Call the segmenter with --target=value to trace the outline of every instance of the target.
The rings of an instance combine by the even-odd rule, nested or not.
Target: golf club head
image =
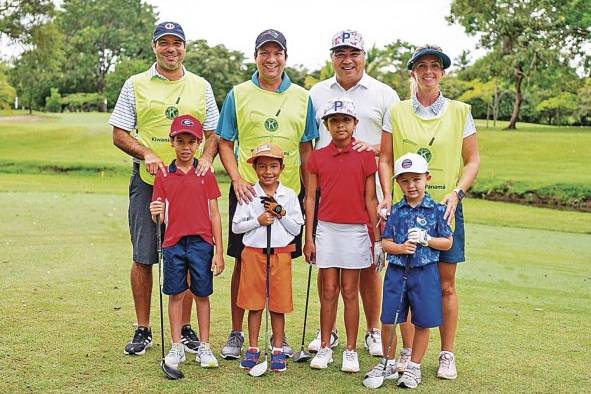
[[[303,349],[298,352],[294,354],[292,358],[294,362],[304,362],[310,360],[312,357],[312,355],[304,350]]]
[[[268,366],[267,360],[265,357],[265,360],[261,363],[256,365],[252,368],[249,370],[248,374],[251,376],[255,377],[259,377],[266,373]]]
[[[160,365],[161,368],[167,378],[171,380],[176,380],[181,379],[185,376],[184,375],[179,369],[175,369],[165,364],[164,360],[161,360]]]
[[[368,377],[364,378],[363,383],[364,386],[371,389],[377,389],[381,387],[384,382],[384,378],[385,377],[381,376],[379,377]]]

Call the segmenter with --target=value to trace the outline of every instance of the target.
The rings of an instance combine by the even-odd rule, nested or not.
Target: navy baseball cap
[[[171,35],[175,36],[179,38],[184,42],[186,41],[184,32],[180,24],[173,22],[167,21],[169,22],[163,22],[157,25],[155,30],[153,34],[153,42],[157,41],[158,39],[166,35]]]
[[[426,45],[417,48],[408,62],[407,66],[408,70],[412,70],[416,62],[422,57],[428,55],[433,55],[437,57],[441,60],[444,70],[451,66],[451,61],[449,57],[445,54],[439,46],[431,45]]]
[[[274,42],[278,44],[285,51],[287,50],[286,45],[286,39],[284,35],[280,32],[276,30],[272,29],[268,29],[259,34],[256,39],[255,44],[255,50],[258,50],[260,47],[269,42]]]

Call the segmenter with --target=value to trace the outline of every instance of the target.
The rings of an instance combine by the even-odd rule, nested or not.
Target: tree
[[[578,100],[576,113],[579,118],[581,124],[586,125],[591,124],[591,78],[587,77],[589,78],[585,78],[584,82],[577,92],[577,96]]]
[[[574,94],[567,92],[563,92],[556,96],[545,100],[539,103],[536,107],[536,111],[543,113],[548,117],[548,123],[552,124],[554,119],[556,125],[562,125],[565,122],[561,122],[561,117],[568,116],[574,114],[577,109],[577,99]]]
[[[453,65],[460,71],[464,71],[470,64],[470,51],[466,50],[462,50],[462,51],[459,56],[455,57]]]
[[[8,82],[7,77],[5,71],[5,64],[0,62],[0,109],[5,109],[10,108],[16,96],[16,91],[14,87]]]
[[[113,71],[107,74],[105,82],[105,93],[109,109],[114,107],[124,83],[129,77],[147,70],[151,66],[152,62],[151,60],[147,60],[143,58],[127,59],[127,58],[119,61],[116,65]]]
[[[63,11],[59,13],[57,20],[66,38],[66,51],[68,62],[64,64],[65,77],[63,89],[64,93],[71,92],[96,92],[103,95],[106,84],[106,76],[114,67],[118,60],[125,58],[152,58],[152,52],[150,46],[150,40],[156,20],[156,15],[152,6],[140,0],[63,0]],[[105,105],[100,105],[99,110],[106,110]]]
[[[54,11],[54,3],[50,0],[0,0],[0,33],[6,35],[10,40],[25,43],[29,41],[31,32],[36,28],[49,22]]]
[[[514,106],[508,129],[515,129],[523,99],[522,90],[523,80],[541,64],[557,54],[563,58],[573,59],[579,56],[585,59],[589,57],[584,51],[584,46],[591,37],[591,3],[587,0],[524,0],[520,1],[506,0],[484,0],[477,2],[469,0],[453,0],[448,21],[462,25],[468,34],[479,34],[480,45],[490,49],[506,63],[512,67],[515,92]]]

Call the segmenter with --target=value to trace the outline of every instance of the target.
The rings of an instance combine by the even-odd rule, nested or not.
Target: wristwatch
[[[465,192],[460,188],[456,188],[456,189],[452,190],[457,194],[459,201],[461,201],[463,200],[465,196]]]

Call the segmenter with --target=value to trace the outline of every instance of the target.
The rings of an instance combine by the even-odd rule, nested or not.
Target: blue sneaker
[[[271,355],[271,370],[277,372],[282,372],[286,370],[286,358],[287,358],[285,353],[281,351],[277,351],[279,352],[273,352]]]
[[[258,362],[260,355],[260,351],[256,348],[254,348],[250,347],[245,354],[243,359],[240,363],[240,367],[248,370],[254,367]]]

